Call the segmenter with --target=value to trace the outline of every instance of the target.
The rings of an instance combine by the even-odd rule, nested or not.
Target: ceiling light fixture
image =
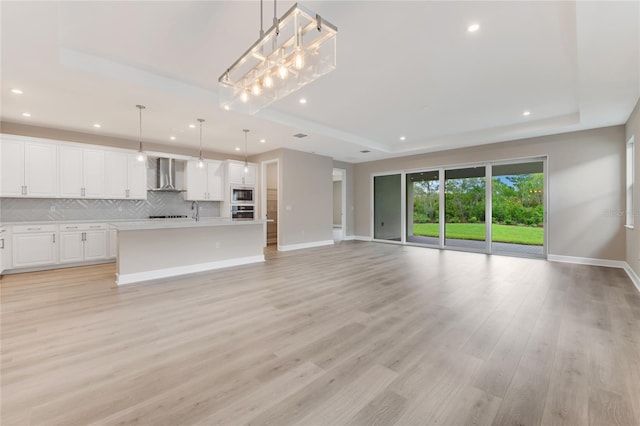
[[[300,100],[299,98],[299,103],[301,104],[305,104],[307,103],[307,99],[305,98],[301,98]]]
[[[336,68],[336,44],[337,28],[315,13],[296,3],[278,20],[276,10],[276,0],[274,0],[274,10],[273,25],[264,32],[263,25],[263,0],[260,1],[260,38],[219,77],[220,89],[220,106],[226,110],[233,109],[238,111],[252,114],[297,90]]]
[[[101,128],[101,124],[97,123],[94,123],[93,126],[95,128]]]
[[[15,88],[10,91],[14,94],[20,95],[23,94],[23,91],[17,88]]]
[[[479,24],[475,23],[470,25],[469,25],[467,29],[468,32],[475,32],[479,30],[480,26]]]
[[[400,139],[401,141],[405,141],[406,139],[406,137],[405,136],[401,136]]]
[[[24,117],[31,117],[31,114],[28,112],[23,112],[22,115]]]
[[[251,130],[247,129],[243,129],[243,130],[245,137],[245,157],[244,172],[247,173],[248,173],[248,167],[247,148],[247,140],[248,132]]]
[[[260,139],[260,143],[264,143],[262,144],[266,143],[266,139],[262,138],[264,139]]]
[[[240,147],[236,147],[235,150],[236,151],[240,151]]]
[[[169,139],[173,141],[177,140],[176,139],[176,137],[174,136],[170,136]]]
[[[527,110],[528,111],[525,111],[521,114],[524,116],[528,116],[532,113],[531,112]]]
[[[196,127],[195,124],[189,124],[188,127],[193,129],[194,128]]]
[[[199,121],[200,125],[200,146],[199,155],[198,168],[203,168],[204,166],[204,164],[202,152],[202,123],[206,120],[199,118],[196,120]]]
[[[138,162],[143,162],[145,159],[142,142],[142,110],[146,108],[144,105],[136,105],[136,106],[139,110],[139,149],[137,157]]]

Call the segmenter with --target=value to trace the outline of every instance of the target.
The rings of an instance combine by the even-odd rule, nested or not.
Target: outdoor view
[[[492,251],[513,251],[534,254],[543,254],[544,235],[543,178],[542,162],[494,166],[492,170]],[[477,248],[484,248],[485,234],[485,167],[451,170],[445,171],[445,236],[447,245]],[[439,232],[439,180],[438,171],[407,174],[408,210],[412,212],[412,217],[407,217],[407,240],[413,242],[438,245]]]

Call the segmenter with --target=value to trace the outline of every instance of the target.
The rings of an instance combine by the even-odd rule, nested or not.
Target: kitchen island
[[[120,285],[222,268],[264,261],[265,231],[265,220],[237,220],[218,218],[196,220],[152,220],[111,223],[111,228],[117,230],[116,284]]]

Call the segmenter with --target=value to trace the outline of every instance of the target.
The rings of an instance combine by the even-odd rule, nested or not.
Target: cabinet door
[[[186,191],[184,195],[185,200],[206,200],[207,184],[207,167],[199,168],[198,165],[198,161],[188,161],[185,170],[185,181]]]
[[[209,197],[208,198],[209,200],[218,201],[224,201],[224,166],[222,162],[207,162],[207,188]]]
[[[94,231],[85,231],[84,252],[84,259],[87,260],[107,259],[107,230],[96,230]]]
[[[228,175],[230,184],[244,184],[244,165],[240,164],[232,163],[228,163]]]
[[[16,268],[54,264],[57,262],[57,251],[56,234],[51,232],[46,233],[34,233],[13,235],[12,243],[13,247],[13,267]]]
[[[85,187],[84,197],[91,198],[104,198],[106,188],[105,151],[97,149],[83,149],[83,163],[84,189]]]
[[[57,146],[53,144],[30,143],[25,143],[25,172],[25,184],[27,197],[33,197],[52,198],[57,196]]]
[[[117,230],[113,229],[109,231],[109,258],[116,258],[117,256]]]
[[[106,176],[105,181],[105,197],[118,199],[121,198],[126,198],[127,188],[128,153],[115,151],[106,151],[105,154]]]
[[[65,198],[77,198],[81,197],[83,184],[83,152],[82,148],[65,146],[60,146],[58,151],[59,159],[59,196]]]
[[[128,171],[127,175],[128,179],[128,198],[133,199],[147,199],[147,172],[146,161],[141,162],[137,160],[137,154],[128,154]]]
[[[80,262],[84,260],[84,253],[83,232],[77,231],[71,232],[60,232],[60,249],[59,247],[60,262],[63,263]]]
[[[19,197],[24,196],[23,192],[24,178],[24,143],[3,138],[0,142],[0,196],[9,197]]]
[[[245,173],[244,182],[245,185],[254,186],[256,185],[257,166],[254,164],[249,163],[251,164],[248,164],[248,171]],[[244,173],[244,168],[243,171]]]

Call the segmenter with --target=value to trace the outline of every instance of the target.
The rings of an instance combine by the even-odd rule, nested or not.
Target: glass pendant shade
[[[299,89],[336,68],[336,46],[337,28],[301,5],[296,4],[283,15],[277,24],[268,29],[260,39],[226,71],[219,77],[220,89],[220,105],[223,109],[252,114]]]

